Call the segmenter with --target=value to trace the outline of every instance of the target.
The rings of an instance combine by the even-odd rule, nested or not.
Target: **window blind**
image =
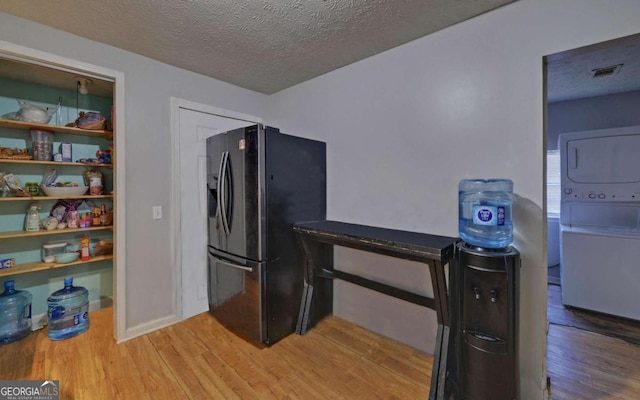
[[[546,158],[547,162],[547,215],[559,215],[560,211],[561,190],[560,185],[561,176],[560,171],[560,154],[559,150],[548,150]]]

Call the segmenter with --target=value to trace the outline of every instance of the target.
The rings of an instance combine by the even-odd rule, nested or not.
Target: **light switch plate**
[[[152,209],[153,215],[153,219],[162,219],[162,207],[160,206],[153,206]]]

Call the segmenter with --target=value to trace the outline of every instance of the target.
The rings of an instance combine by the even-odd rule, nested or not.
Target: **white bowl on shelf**
[[[58,263],[64,264],[73,262],[77,260],[78,260],[80,254],[77,252],[67,252],[63,253],[57,254],[53,257],[55,257],[55,262]]]
[[[41,190],[48,196],[80,196],[85,194],[89,188],[86,186],[64,187],[41,186]]]

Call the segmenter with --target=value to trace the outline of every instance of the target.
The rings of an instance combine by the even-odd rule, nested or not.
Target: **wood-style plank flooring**
[[[432,357],[388,339],[383,338],[336,317],[328,317],[304,336],[291,335],[269,348],[259,349],[230,333],[208,314],[202,314],[175,325],[117,345],[112,337],[112,310],[108,308],[90,314],[91,327],[86,333],[74,338],[57,342],[48,339],[44,330],[33,333],[23,340],[0,347],[0,380],[21,379],[60,380],[62,399],[319,399],[424,399],[428,397]]]
[[[550,400],[590,400],[609,399],[636,400],[640,399],[640,346],[636,343],[640,335],[640,326],[637,322],[576,309],[566,309],[562,304],[560,286],[548,285],[548,318],[550,322],[547,340],[547,373],[551,381]]]
[[[631,344],[621,340],[583,330],[551,324],[548,335],[547,372],[551,380],[550,400],[596,400],[605,399],[638,400],[640,396],[640,346]]]
[[[78,337],[59,342],[49,341],[44,330],[33,333],[23,340],[0,347],[0,380],[25,379],[60,380],[62,399],[80,400],[103,399],[363,399],[428,399],[432,357],[380,336],[333,316],[326,319],[304,336],[291,335],[270,348],[259,349],[230,333],[208,314],[202,314],[175,325],[117,345],[113,339],[112,310],[108,308],[91,313],[91,329]],[[640,395],[640,346],[618,339],[572,327],[549,324],[547,367],[551,383],[550,400],[639,399]]]
[[[561,286],[555,285],[548,285],[548,304],[547,311],[548,319],[551,324],[562,325],[605,335],[611,337],[620,339],[640,346],[640,321],[635,321],[619,317],[573,308],[567,308],[562,303],[562,295]]]

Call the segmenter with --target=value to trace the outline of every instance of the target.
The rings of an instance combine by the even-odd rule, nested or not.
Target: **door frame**
[[[115,246],[113,264],[113,269],[114,331],[116,343],[126,341],[126,244],[125,235],[126,231],[125,172],[125,86],[123,72],[110,69],[69,58],[0,40],[0,56],[10,59],[16,59],[48,68],[55,69],[82,75],[92,76],[114,82],[114,113],[120,118],[115,118],[114,129],[114,147],[116,160],[114,168],[114,182],[115,196],[113,200],[115,217],[113,225],[119,227],[114,232]]]
[[[172,233],[171,248],[170,250],[173,255],[173,259],[175,267],[174,272],[176,278],[175,287],[175,297],[174,301],[177,316],[179,320],[184,319],[183,312],[182,296],[183,292],[182,275],[183,274],[182,255],[184,250],[184,244],[182,240],[181,209],[180,182],[183,166],[186,161],[181,159],[180,154],[180,147],[182,138],[180,132],[180,110],[182,109],[209,114],[219,117],[258,123],[263,123],[263,119],[255,116],[225,109],[178,98],[171,97],[170,103],[171,137],[171,144],[173,149],[171,162],[172,168],[172,175],[171,179],[172,185],[170,201],[172,205],[170,215],[170,229]]]

